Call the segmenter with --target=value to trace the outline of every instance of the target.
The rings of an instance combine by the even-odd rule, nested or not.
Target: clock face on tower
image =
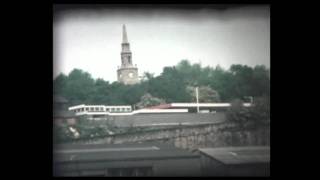
[[[133,73],[129,73],[129,77],[132,78],[133,77]]]

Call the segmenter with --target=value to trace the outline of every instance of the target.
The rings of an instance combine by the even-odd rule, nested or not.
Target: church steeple
[[[126,29],[126,27],[127,26],[123,25],[122,30],[122,39],[121,48],[122,46],[121,55],[121,65],[117,72],[118,74],[118,81],[123,83],[126,84],[134,84],[139,82],[138,75],[138,68],[135,66],[133,66],[132,58],[132,54],[130,50],[130,45],[128,41]]]
[[[126,27],[127,26],[123,25],[122,38],[122,52],[120,53],[131,53],[130,49],[130,45],[128,41],[126,29]],[[131,64],[131,62],[128,63]]]
[[[126,31],[126,27],[124,23],[123,28],[123,37],[122,35],[123,38],[122,43],[125,44],[123,43],[128,43],[127,35]]]

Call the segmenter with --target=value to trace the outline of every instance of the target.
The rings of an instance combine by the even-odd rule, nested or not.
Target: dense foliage
[[[254,129],[262,126],[269,125],[270,121],[270,98],[267,96],[263,96],[255,99],[253,106],[248,108],[249,107],[244,107],[243,103],[244,102],[238,99],[232,101],[231,106],[228,110],[226,114],[227,116],[227,120],[236,124],[238,128],[243,129]]]
[[[140,102],[139,102],[136,104],[137,108],[141,109],[141,108],[153,106],[163,104],[166,102],[162,99],[161,99],[154,97],[148,93],[144,95],[141,98]]]
[[[70,105],[74,105],[82,103],[87,104],[125,105],[135,105],[138,103],[143,104],[141,101],[143,96],[147,94],[154,98],[157,98],[164,102],[194,102],[194,87],[199,86],[199,91],[200,101],[207,102],[217,102],[215,101],[227,102],[236,99],[244,99],[249,96],[253,97],[270,96],[270,85],[269,70],[264,66],[259,66],[251,67],[244,65],[232,65],[227,71],[218,65],[215,67],[201,67],[201,64],[192,64],[187,60],[183,60],[175,66],[171,67],[165,67],[160,75],[155,77],[152,73],[146,72],[139,84],[131,85],[126,85],[116,82],[110,83],[102,79],[93,79],[90,74],[79,69],[75,69],[67,75],[61,74],[54,79],[54,93],[69,99]]]

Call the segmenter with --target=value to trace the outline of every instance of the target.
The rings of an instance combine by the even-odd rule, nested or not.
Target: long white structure
[[[225,110],[230,107],[231,107],[231,103],[171,103],[167,104],[163,104],[156,106],[148,107],[148,109],[188,109],[190,113],[191,112],[196,112],[201,113],[207,111],[211,112],[215,112],[215,110]],[[250,107],[253,105],[250,103],[243,103],[243,106],[246,107]]]
[[[143,114],[176,113],[185,113],[192,112],[192,108],[200,108],[200,113],[215,113],[217,109],[224,109],[229,107],[232,105],[229,103],[172,103],[168,104],[165,104],[137,110],[132,111],[132,107],[130,105],[120,106],[116,106],[94,105],[87,105],[83,104],[75,106],[69,107],[69,110],[74,112],[76,116],[86,115],[93,116],[103,116],[107,115],[114,116],[131,115],[138,114]],[[246,107],[252,106],[251,102],[242,104]]]
[[[174,107],[198,107],[196,106],[203,107],[229,107],[232,105],[229,103],[197,103],[199,104],[195,103],[172,103],[171,102],[170,107],[176,108]],[[246,107],[249,107],[253,104],[249,103],[244,103],[242,104]]]
[[[80,105],[69,107],[69,111],[73,111],[77,116],[85,115],[98,116],[110,115],[114,116],[121,115],[128,115],[141,114],[145,114],[150,113],[148,114],[157,113],[187,113],[189,109],[141,109],[133,111],[132,110],[131,106],[115,106],[95,105],[87,105],[84,104]]]
[[[74,111],[75,113],[80,112],[112,112],[114,113],[131,112],[132,110],[131,106],[125,105],[127,106],[114,106],[96,105],[88,105],[83,104],[79,105],[70,107],[69,108],[70,111]]]

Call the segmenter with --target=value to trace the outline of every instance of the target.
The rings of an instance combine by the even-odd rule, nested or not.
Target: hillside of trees
[[[194,87],[199,86],[199,96],[200,102],[230,102],[236,99],[248,101],[249,96],[254,98],[259,97],[270,97],[270,70],[261,64],[254,67],[250,67],[245,65],[231,65],[229,69],[223,69],[218,65],[215,67],[202,67],[199,63],[192,64],[187,60],[182,60],[176,66],[170,67],[164,67],[162,72],[158,77],[149,72],[144,73],[141,83],[133,85],[126,85],[116,82],[110,83],[102,79],[94,79],[90,74],[79,69],[75,69],[67,75],[61,74],[54,79],[54,94],[62,96],[69,100],[69,105],[86,104],[121,105],[135,105],[142,108],[144,104],[150,105],[162,103],[179,102],[194,102],[195,98]],[[145,103],[140,101],[145,101],[149,99],[151,103]]]

